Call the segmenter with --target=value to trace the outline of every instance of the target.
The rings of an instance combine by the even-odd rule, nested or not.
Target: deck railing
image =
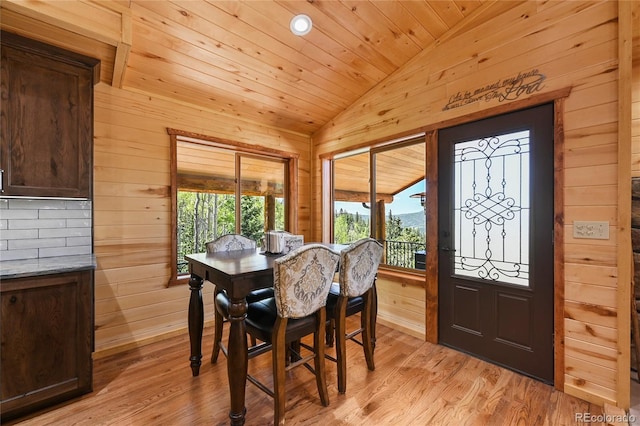
[[[384,240],[383,243],[385,250],[385,264],[392,266],[395,266],[414,269],[425,269],[419,265],[416,265],[416,252],[420,252],[425,250],[425,243],[412,242],[389,240]]]

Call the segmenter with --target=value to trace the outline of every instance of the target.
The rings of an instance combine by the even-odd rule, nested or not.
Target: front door
[[[548,104],[449,128],[439,131],[439,225],[439,338],[441,343],[549,383],[553,383],[553,226],[554,222],[553,105]]]

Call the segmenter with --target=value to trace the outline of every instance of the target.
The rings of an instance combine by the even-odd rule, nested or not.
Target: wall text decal
[[[499,80],[492,84],[481,87],[471,91],[460,92],[450,97],[448,103],[443,107],[443,111],[452,109],[478,102],[482,100],[489,101],[496,99],[500,102],[507,100],[514,100],[523,95],[529,95],[541,90],[544,86],[542,84],[546,77],[536,69],[527,72],[521,72],[515,77]]]

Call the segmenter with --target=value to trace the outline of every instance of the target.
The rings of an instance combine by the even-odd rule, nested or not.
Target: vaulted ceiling
[[[503,0],[417,0],[401,1],[379,0],[260,0],[238,1],[198,0],[67,0],[45,1],[1,0],[0,7],[2,29],[100,59],[102,82],[123,89],[166,99],[216,113],[310,136],[409,61],[447,39],[493,17],[520,2]],[[419,163],[411,167],[405,162],[406,180],[391,175],[383,191],[392,195],[424,177],[424,167]],[[341,183],[348,197],[368,191],[368,173],[360,173]],[[290,30],[290,21],[296,14],[306,14],[314,21],[311,33],[297,37]],[[342,160],[343,167],[358,168],[361,156]]]
[[[217,111],[309,134],[327,122],[457,24],[481,4],[477,1],[289,1],[187,1],[177,2],[134,0],[131,5],[133,21],[133,39],[124,85],[195,103]],[[289,27],[291,17],[300,13],[308,15],[313,21],[312,32],[302,37],[291,34]]]
[[[359,0],[256,1],[178,0],[117,0],[111,3],[88,1],[23,2],[16,0],[7,0],[2,2],[2,25],[4,29],[47,41],[92,56],[99,56],[103,64],[102,80],[124,89],[152,94],[231,116],[310,135],[423,50],[435,45],[445,35],[486,10],[495,1],[464,0],[363,1]],[[313,19],[313,30],[305,36],[294,36],[289,29],[291,17],[302,12]]]

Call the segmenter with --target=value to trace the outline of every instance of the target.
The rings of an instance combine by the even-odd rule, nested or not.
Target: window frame
[[[284,173],[283,180],[283,196],[285,200],[285,211],[284,226],[283,230],[290,230],[291,226],[288,206],[287,208],[289,191],[289,176],[288,159],[284,159],[278,156],[250,153],[235,151],[235,158],[236,193],[236,233],[242,234],[241,199],[243,195],[242,176],[242,159],[248,159],[266,161],[282,164]],[[279,230],[274,224],[266,223],[265,230]],[[269,208],[265,203],[265,209]]]
[[[298,165],[299,155],[262,146],[249,144],[171,128],[167,128],[167,132],[170,137],[170,187],[171,209],[171,252],[170,275],[168,287],[187,284],[190,278],[190,273],[178,274],[177,269],[178,254],[177,249],[177,198],[178,190],[177,147],[178,141],[191,142],[233,151],[237,154],[272,158],[279,161],[285,162],[285,179],[286,203],[285,226],[289,232],[297,233],[298,221],[297,207],[298,203]],[[240,226],[238,220],[236,226]]]
[[[323,180],[330,189],[328,197],[323,197],[323,211],[330,212],[323,218],[324,227],[323,236],[326,240],[334,242],[335,200],[334,189],[335,175],[335,161],[360,153],[368,152],[369,158],[369,203],[371,210],[369,222],[369,228],[370,237],[376,238],[377,228],[378,206],[376,202],[376,155],[382,153],[412,145],[423,144],[425,151],[424,177],[425,185],[429,186],[429,180],[426,154],[428,138],[428,134],[423,131],[389,140],[379,141],[355,147],[351,149],[332,153],[322,156],[323,164]],[[380,269],[412,275],[424,275],[425,271],[418,269],[401,267],[380,263]],[[428,239],[428,230],[425,225],[425,247]],[[425,208],[425,222],[428,223],[427,213]]]
[[[377,179],[377,155],[409,146],[423,144],[426,153],[426,139],[424,134],[421,134],[406,138],[381,145],[372,147],[369,151],[370,159],[370,186],[369,190],[370,196],[370,203],[372,212],[370,222],[370,231],[373,238],[378,231],[378,226],[377,221],[380,216],[378,211],[380,207],[376,201],[377,195],[376,187]],[[425,167],[423,180],[427,181],[426,158],[424,166]],[[399,268],[403,270],[413,271],[413,268]],[[385,263],[385,267],[395,268]],[[382,217],[386,219],[386,210]],[[425,228],[425,245],[426,243],[426,226]],[[426,224],[426,216],[425,218],[425,226]]]

